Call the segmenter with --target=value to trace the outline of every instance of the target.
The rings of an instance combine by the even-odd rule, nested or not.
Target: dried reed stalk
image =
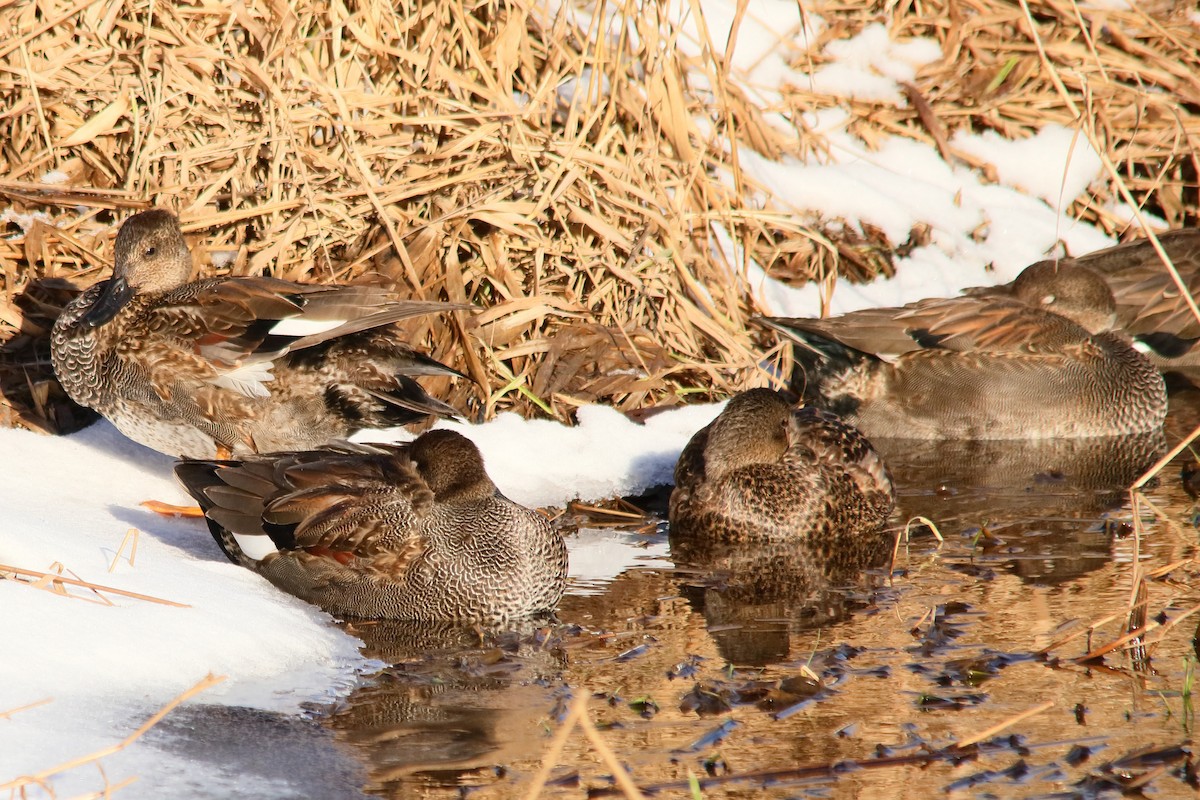
[[[48,703],[52,702],[52,698],[43,698],[43,699],[18,707],[4,711],[0,711],[0,719],[10,719],[12,715],[44,705]]]
[[[958,741],[953,747],[963,749],[987,739],[1023,720],[1054,707],[1054,701],[1046,701],[1038,705],[1018,713],[982,731]]]
[[[115,571],[117,564],[121,559],[127,545],[130,546],[130,551],[126,560],[132,568],[134,565],[137,553],[138,542],[140,537],[140,531],[136,528],[129,528],[126,532],[121,542],[110,563],[107,571],[111,573]]]
[[[577,728],[581,729],[612,774],[616,786],[628,800],[643,800],[644,795],[633,781],[624,766],[587,715],[589,696],[582,692],[574,700],[567,715],[551,743],[531,784],[525,795],[526,800],[536,800],[541,794],[552,770],[556,766],[571,732]]]
[[[91,590],[97,594],[109,593],[154,603],[182,608],[190,608],[190,605],[112,587],[105,586],[74,578],[70,578],[59,574],[25,569],[3,564],[0,564],[0,578],[4,577],[4,573],[35,578],[35,581],[24,581],[14,578],[17,582],[41,588],[50,587],[49,590],[71,597],[76,597],[65,592],[64,586],[78,586]]]
[[[177,706],[194,696],[225,680],[224,676],[209,675],[170,701],[127,737],[118,743],[37,773],[32,775],[21,776],[0,785],[0,791],[9,790],[15,795],[19,793],[23,796],[24,788],[34,785],[47,786],[48,779],[54,776],[86,764],[97,763],[100,759],[118,752],[129,746],[159,722]],[[127,781],[107,787],[111,790],[126,785]]]
[[[478,417],[510,409],[568,419],[582,403],[605,402],[624,410],[731,392],[769,379],[759,369],[765,339],[744,324],[759,303],[741,273],[743,260],[752,257],[777,277],[796,282],[892,273],[892,255],[929,235],[914,229],[907,243],[767,197],[741,166],[742,153],[818,160],[830,145],[804,126],[810,112],[848,108],[851,131],[870,145],[893,135],[936,143],[949,158],[980,167],[952,145],[954,132],[985,129],[1020,138],[1050,121],[1079,127],[1106,157],[1115,182],[1074,203],[1069,212],[1121,234],[1126,224],[1112,209],[1119,194],[1173,226],[1196,220],[1200,37],[1183,4],[1155,2],[1124,10],[1082,8],[1066,0],[967,0],[819,2],[808,10],[828,23],[814,39],[782,38],[786,58],[810,71],[827,62],[824,45],[885,19],[893,37],[932,36],[945,53],[906,86],[911,103],[850,100],[790,85],[765,106],[707,23],[701,1],[689,5],[704,50],[688,55],[665,4],[609,0],[588,6],[420,0],[287,4],[256,0],[230,5],[118,0],[46,0],[9,4],[10,37],[0,48],[0,210],[11,234],[0,238],[0,422],[51,431],[77,427],[87,416],[64,399],[48,369],[45,334],[72,289],[105,276],[116,225],[131,210],[158,203],[180,211],[203,274],[269,273],[287,279],[391,282],[406,294],[470,302],[484,309],[474,320],[418,320],[408,329],[412,339],[480,383],[430,381],[432,390]],[[748,11],[739,5],[732,38]]]

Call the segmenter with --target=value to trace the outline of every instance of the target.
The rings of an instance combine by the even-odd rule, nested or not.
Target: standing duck
[[[735,396],[713,422],[696,433],[684,448],[675,470],[675,485],[668,504],[673,548],[677,539],[732,541],[763,539],[804,544],[823,558],[856,561],[846,557],[861,548],[875,550],[873,535],[880,530],[894,506],[894,491],[887,469],[870,444],[859,432],[826,411],[809,407],[796,409],[781,393],[760,387]]]
[[[312,448],[366,428],[390,427],[432,416],[453,417],[456,410],[431,396],[413,379],[420,375],[460,375],[405,343],[391,323],[415,316],[464,308],[456,304],[395,299],[388,291],[374,287],[308,285],[263,277],[213,278],[188,282],[193,261],[174,214],[157,209],[136,214],[124,222],[116,238],[114,277],[82,292],[61,314],[52,332],[52,361],[59,380],[72,399],[99,412],[132,439],[166,454],[196,458],[241,456],[263,451]]]
[[[554,610],[564,590],[568,554],[562,537],[544,516],[514,503],[501,494],[486,472],[480,452],[471,441],[451,430],[433,430],[404,445],[339,445],[337,449],[246,457],[243,461],[184,460],[175,466],[178,478],[203,509],[211,533],[230,560],[255,571],[281,589],[339,616],[489,624]]]
[[[791,383],[808,403],[834,411],[869,437],[919,438],[1030,439],[1126,435],[1154,431],[1163,424],[1168,406],[1163,378],[1147,358],[1135,350],[1125,333],[1111,331],[1116,311],[1115,301],[1103,278],[1079,264],[1042,262],[1027,268],[1014,282],[953,298],[924,300],[899,308],[867,309],[828,319],[762,318],[758,321],[791,339],[797,364]]]

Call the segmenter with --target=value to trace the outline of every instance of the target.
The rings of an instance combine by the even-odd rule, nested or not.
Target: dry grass
[[[773,110],[756,107],[722,59],[685,57],[660,5],[601,3],[579,17],[547,11],[530,0],[486,1],[155,3],[148,0],[0,0],[11,29],[0,50],[0,205],[10,236],[0,241],[0,422],[50,430],[70,429],[83,417],[58,392],[47,363],[44,333],[72,290],[107,275],[115,224],[131,210],[157,203],[180,212],[204,272],[259,273],[313,281],[386,280],[414,295],[472,302],[483,309],[470,323],[421,320],[412,335],[480,384],[431,384],[435,391],[479,418],[507,408],[568,419],[577,405],[603,401],[624,410],[729,392],[764,379],[757,365],[763,346],[745,326],[755,300],[715,241],[722,230],[774,274],[795,281],[890,272],[892,254],[921,242],[927,231],[914,230],[906,243],[748,201],[759,190],[739,168],[730,139],[770,157],[819,155],[825,145],[817,135],[790,136],[766,123],[764,110],[799,121],[804,112],[839,105],[851,109],[855,132],[869,143],[897,135],[934,142],[950,160],[973,163],[947,142],[955,129],[988,129],[1019,138],[1050,121],[1088,127],[1138,202],[1173,225],[1195,223],[1200,132],[1200,28],[1187,23],[1191,3],[1152,3],[1137,11],[1084,11],[1072,3],[999,0],[819,3],[810,8],[830,24],[808,50],[794,50],[798,67],[821,63],[821,46],[884,19],[896,36],[931,36],[942,44],[944,59],[923,69],[909,90],[910,107],[842,100],[793,87]],[[1118,233],[1121,223],[1108,211],[1114,190],[1077,201],[1073,212]],[[52,170],[66,177],[56,186],[42,183]]]
[[[65,569],[61,563],[55,562],[50,572],[28,569],[0,563],[0,580],[9,580],[64,597],[83,600],[109,606],[115,605],[104,594],[112,594],[149,602],[181,608],[190,608],[190,605],[117,588],[97,584],[83,580],[73,575],[69,577],[62,574]],[[88,590],[89,594],[69,592],[68,587],[78,587]]]

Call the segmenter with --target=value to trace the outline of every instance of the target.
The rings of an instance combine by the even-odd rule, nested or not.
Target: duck
[[[1040,262],[1026,268],[1011,284],[970,291],[959,297],[927,299],[901,307],[868,309],[826,319],[759,317],[755,321],[790,340],[797,365],[789,383],[808,403],[830,410],[871,438],[1012,440],[1131,435],[1152,432],[1162,427],[1167,411],[1167,393],[1161,373],[1116,325],[1117,305],[1104,279],[1086,266],[1064,262]]]
[[[1057,262],[1083,266],[1099,274],[1109,287],[1116,301],[1116,325],[1134,338],[1139,348],[1160,369],[1200,368],[1200,323],[1149,239],[1139,239]],[[1200,228],[1184,228],[1158,234],[1157,238],[1194,298],[1200,298]]]
[[[456,409],[426,393],[415,377],[462,374],[409,346],[392,323],[411,317],[468,308],[460,304],[402,299],[379,287],[314,285],[263,277],[219,277],[189,281],[193,261],[176,216],[165,209],[151,209],[131,216],[122,223],[115,242],[113,277],[81,292],[60,314],[51,333],[52,364],[62,387],[73,400],[100,413],[129,438],[168,455],[195,458],[230,458],[271,451],[304,450],[347,437],[362,429],[392,427],[430,418],[457,418]]]
[[[201,507],[211,534],[228,559],[261,575],[273,585],[336,616],[411,621],[496,624],[554,610],[563,594],[568,557],[563,537],[543,515],[511,501],[495,487],[476,444],[456,431],[434,428],[409,443],[392,445],[336,444],[320,450],[253,455],[241,460],[180,460],[174,469],[178,480]]]
[[[853,555],[862,547],[874,552],[877,535],[895,506],[895,492],[888,469],[867,438],[831,412],[810,406],[796,407],[782,391],[756,387],[734,396],[718,416],[690,438],[677,461],[668,508],[672,547],[687,549],[688,543],[737,542],[785,543],[791,548],[802,546],[813,560],[859,562]]]

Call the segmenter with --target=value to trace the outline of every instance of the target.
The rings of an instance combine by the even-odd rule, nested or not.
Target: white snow
[[[231,266],[236,259],[239,251],[233,250],[210,250],[209,253],[210,260],[215,268],[219,269]]]
[[[698,57],[709,49],[723,57],[732,50],[729,63],[732,74],[745,86],[756,90],[760,99],[776,98],[778,88],[785,82],[793,79],[794,72],[787,64],[806,52],[825,27],[824,20],[807,9],[802,18],[799,4],[788,0],[748,0],[737,31],[737,38],[730,43],[730,35],[737,11],[737,3],[703,2],[704,23],[703,31],[688,2],[676,2],[673,17],[682,21],[682,34],[679,46],[682,52]]]
[[[690,436],[713,419],[721,405],[686,406],[674,411],[653,415],[642,425],[635,424],[617,410],[604,406],[588,406],[577,410],[578,426],[570,427],[545,419],[527,420],[512,412],[503,413],[482,426],[441,422],[434,427],[456,429],[477,443],[484,455],[487,468],[500,489],[514,501],[530,506],[564,506],[573,499],[595,499],[636,494],[654,486],[670,484],[678,454]],[[356,441],[393,441],[395,431],[365,431],[354,437]]]
[[[1081,195],[1100,173],[1102,166],[1101,158],[1083,134],[1053,123],[1039,130],[1033,137],[1016,141],[1004,139],[993,130],[978,135],[961,132],[950,138],[953,146],[993,164],[1002,183],[1023,190],[1044,200],[1052,207],[1058,207]]]
[[[111,606],[61,596],[12,581],[0,581],[0,636],[0,784],[118,742],[169,699],[212,672],[227,677],[198,700],[295,713],[303,702],[344,693],[358,670],[369,669],[350,638],[317,611],[225,560],[200,521],[161,518],[138,507],[142,499],[188,502],[171,477],[172,460],[124,440],[107,422],[72,436],[53,439],[18,430],[0,430],[0,452],[21,470],[8,469],[0,501],[0,564],[47,572],[58,562],[81,579],[188,605],[183,608],[110,594]],[[805,130],[825,136],[831,153],[825,161],[769,161],[743,148],[740,163],[767,207],[804,218],[878,227],[897,245],[918,225],[928,226],[931,241],[897,262],[898,277],[864,286],[838,285],[831,302],[834,313],[872,305],[892,305],[1012,278],[1023,267],[1062,246],[1075,255],[1112,244],[1102,232],[1062,212],[1101,174],[1095,153],[1069,130],[1049,126],[1028,139],[1010,143],[991,133],[954,136],[952,146],[994,165],[999,184],[961,163],[948,164],[931,145],[896,138],[871,148],[850,133],[847,113],[835,108],[803,116]],[[638,426],[608,407],[580,408],[577,428],[505,414],[480,427],[459,426],[482,448],[489,471],[505,494],[528,505],[561,505],[573,498],[600,499],[669,482],[676,457],[690,435],[717,414],[717,405],[669,410]],[[770,100],[786,84],[847,97],[905,103],[899,84],[942,55],[930,40],[892,41],[883,26],[871,26],[849,41],[829,43],[822,55],[836,60],[808,72],[806,55],[826,22],[790,0],[750,0],[733,55],[734,76],[752,96]],[[631,564],[652,564],[667,553],[662,540],[593,530],[572,539],[572,591],[593,591]],[[181,779],[221,788],[231,780],[213,765],[193,763],[142,743],[103,760],[110,779],[139,774],[141,781],[119,793],[124,798],[171,796],[164,788]],[[818,287],[788,288],[766,277],[752,262],[740,277],[774,314],[814,315],[822,305]],[[693,20],[679,46],[696,53],[707,47],[724,52],[737,5],[735,0],[702,0],[710,40],[705,40]],[[54,780],[54,790],[62,797],[100,787],[99,773],[89,766]],[[136,561],[107,570],[129,528],[139,529]],[[4,717],[4,712],[51,697],[54,701]],[[782,130],[797,130],[782,114],[767,115]],[[690,3],[676,3],[678,18],[690,17]],[[0,219],[26,225],[28,219],[6,212]],[[621,21],[608,16],[600,29],[611,32]],[[738,245],[725,236],[722,246],[733,257]],[[591,11],[574,12],[586,27]]]
[[[60,563],[66,576],[187,605],[183,608],[109,594],[112,605],[102,604],[87,589],[71,588],[74,599],[9,580],[0,581],[0,625],[4,654],[0,661],[0,713],[51,697],[54,701],[0,720],[0,782],[33,773],[119,741],[167,701],[213,672],[229,679],[204,694],[204,701],[295,712],[301,702],[335,696],[349,688],[356,670],[366,665],[351,638],[331,629],[325,614],[276,590],[248,571],[221,561],[200,521],[167,519],[138,508],[138,502],[150,498],[178,503],[188,502],[172,478],[171,459],[128,441],[105,421],[70,437],[51,438],[20,430],[0,429],[0,451],[23,468],[7,470],[0,516],[0,564],[31,570],[52,571]],[[155,773],[154,753],[137,746],[104,762],[111,775]],[[97,786],[95,769],[77,771],[55,788],[62,797]],[[112,573],[107,571],[129,528],[139,529],[134,565],[119,559]]]
[[[6,207],[0,214],[0,223],[17,225],[21,230],[20,236],[27,234],[35,222],[42,222],[49,225],[54,224],[49,214],[44,211],[39,210],[28,214],[15,211],[12,207]]]
[[[842,221],[859,227],[864,222],[882,231],[893,243],[904,243],[918,223],[928,227],[932,244],[914,249],[908,257],[896,259],[897,277],[862,286],[838,283],[829,307],[835,314],[875,305],[892,305],[931,296],[952,295],[967,287],[1009,281],[1028,265],[1058,251],[1061,243],[1069,254],[1078,255],[1115,244],[1106,234],[1059,211],[1027,188],[988,183],[978,171],[946,163],[933,145],[894,137],[872,151],[845,130],[849,117],[843,112],[833,110],[812,121],[832,145],[829,163],[807,163],[787,158],[777,163],[743,147],[738,156],[745,175],[765,188],[773,206],[813,220]],[[1088,175],[1079,171],[1087,144],[1080,139],[1073,151],[1064,145],[1064,131],[1057,134],[1031,137],[1011,152],[994,147],[985,152],[1006,165],[1023,158],[1040,164],[1044,180],[1027,184],[1041,192],[1063,193],[1063,207],[1099,175],[1099,161]],[[813,316],[821,313],[820,288],[812,284],[798,289],[763,281],[762,271],[752,266],[746,277],[774,315]],[[1057,170],[1052,168],[1054,152],[1062,157]],[[1068,154],[1073,165],[1063,179]],[[1038,143],[1044,144],[1049,154],[1037,152]]]
[[[831,42],[825,49],[825,54],[836,59],[834,63],[821,67],[812,74],[808,87],[815,91],[856,99],[886,102],[899,106],[907,104],[899,84],[915,80],[917,67],[942,58],[941,48],[934,41],[926,39],[912,39],[902,42],[893,41],[882,24],[876,23],[866,27],[857,35],[848,39]]]

